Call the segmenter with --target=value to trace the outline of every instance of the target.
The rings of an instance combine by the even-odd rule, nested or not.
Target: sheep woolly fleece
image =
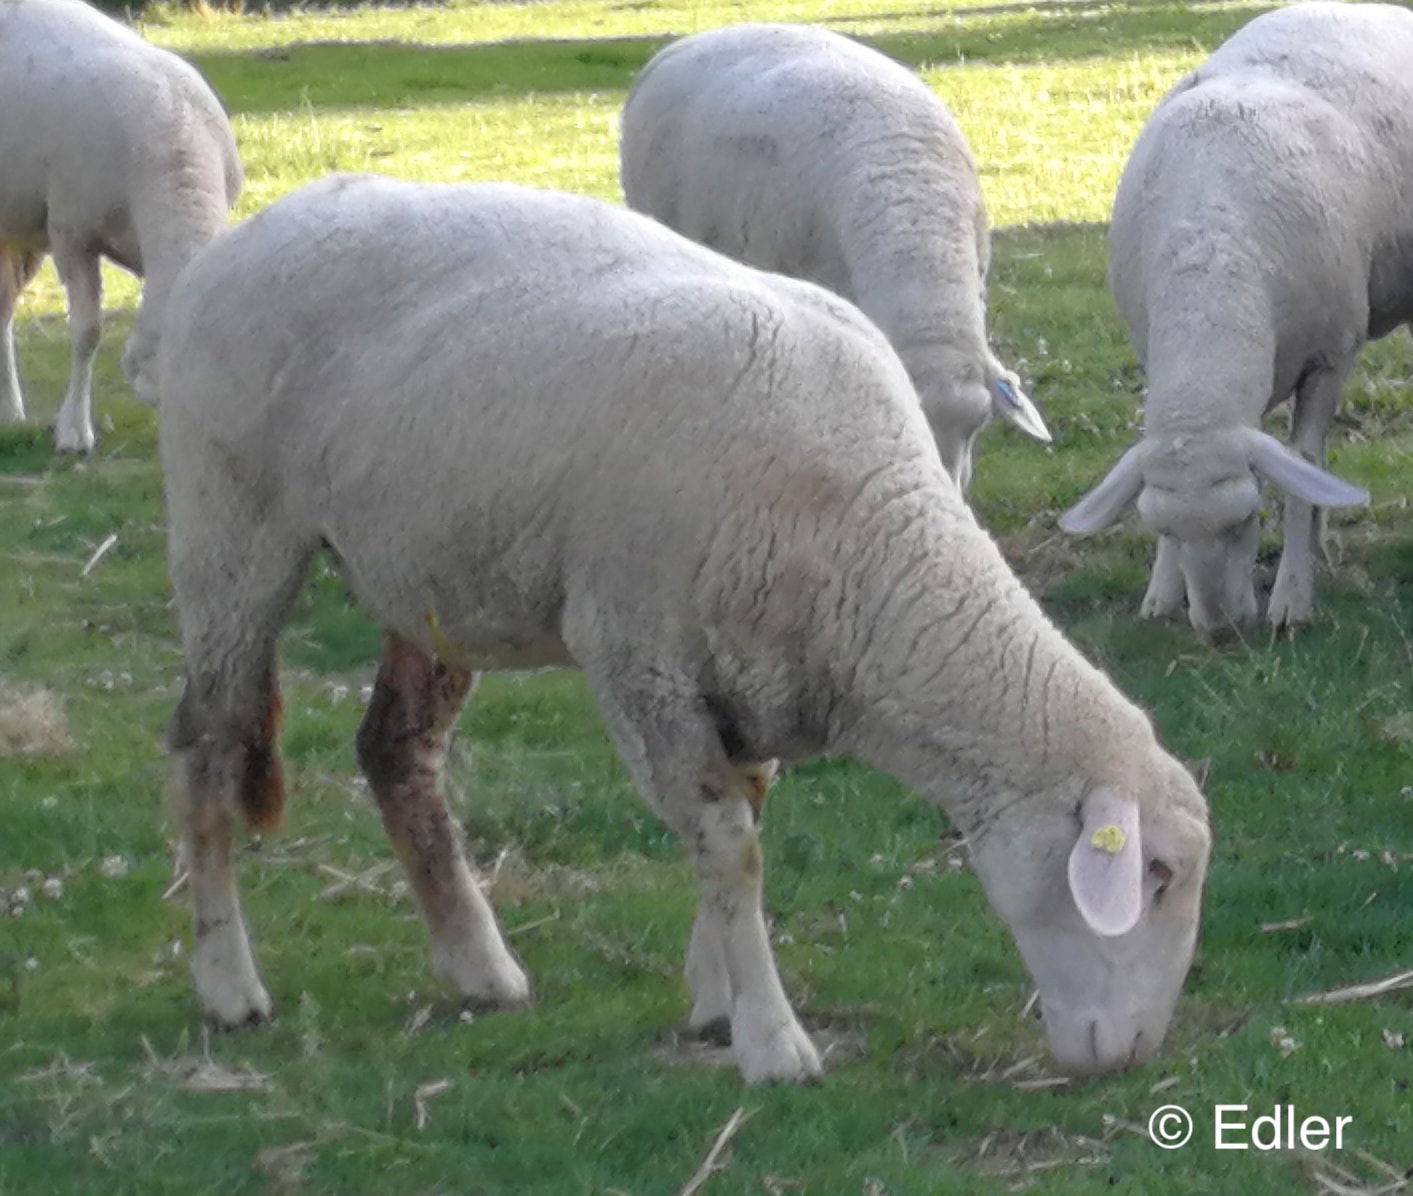
[[[1287,6],[1252,20],[1170,91],[1143,129],[1118,186],[1110,232],[1110,283],[1148,380],[1143,440],[1061,522],[1068,531],[1092,532],[1117,519],[1130,502],[1160,539],[1143,615],[1176,615],[1186,599],[1191,620],[1202,631],[1249,623],[1257,612],[1252,576],[1259,532],[1258,475],[1285,491],[1284,548],[1266,614],[1273,626],[1306,622],[1314,612],[1317,507],[1360,504],[1368,494],[1323,470],[1326,435],[1361,345],[1413,318],[1413,12],[1394,5],[1309,3]],[[1293,396],[1292,451],[1259,429],[1264,415]]]
[[[0,231],[0,420],[24,418],[12,329],[15,301],[48,252],[68,295],[72,357],[69,383],[56,425],[57,448],[85,452],[95,445],[91,414],[91,370],[102,324],[100,256],[146,278],[142,301],[122,364],[140,399],[155,401],[155,384],[147,377],[162,306],[172,281],[196,249],[223,227],[243,179],[234,139],[221,105],[195,69],[172,53],[150,46],[133,32],[78,0],[0,0]]]
[[[621,178],[626,202],[678,231],[738,260],[821,284],[856,303],[888,336],[911,375],[949,471],[966,489],[976,435],[995,414],[1045,442],[1051,438],[1036,408],[987,346],[985,284],[989,258],[988,223],[970,150],[951,113],[911,71],[848,38],[808,26],[747,24],[701,33],[672,44],[651,59],[634,83],[621,120]]]
[[[311,557],[326,547],[356,598],[387,629],[387,650],[358,741],[359,756],[432,933],[434,968],[469,998],[515,1006],[530,990],[469,870],[436,786],[447,736],[478,669],[580,666],[638,790],[687,846],[703,890],[686,962],[696,1026],[726,1020],[746,1079],[804,1079],[821,1066],[779,983],[761,908],[762,858],[751,806],[777,759],[851,753],[898,776],[941,804],[969,837],[979,875],[1036,977],[1055,1056],[1078,1072],[1121,1066],[1158,1049],[1192,953],[1208,851],[1205,799],[1183,768],[1157,745],[1150,722],[1064,640],[1022,588],[944,470],[906,372],[882,335],[853,307],[820,287],[736,265],[642,216],[583,198],[504,185],[433,186],[337,175],[287,196],[204,250],[179,281],[160,340],[161,440],[169,513],[169,557],[185,652],[187,684],[170,732],[174,786],[186,828],[197,932],[192,968],[206,1009],[225,1025],[265,1019],[271,1007],[249,949],[228,852],[239,803],[277,798],[275,641]],[[1127,844],[1117,857],[1089,845],[1100,826],[1122,826]]]

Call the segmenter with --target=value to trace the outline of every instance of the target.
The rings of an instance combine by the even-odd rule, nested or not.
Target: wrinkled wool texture
[[[947,465],[991,414],[991,385],[1009,375],[988,349],[984,288],[989,256],[988,223],[970,150],[949,110],[911,71],[873,50],[826,30],[792,25],[740,25],[696,35],[665,48],[642,70],[630,94],[621,121],[621,175],[626,201],[686,235],[751,265],[815,281],[855,302],[887,335],[905,364],[940,440]]]
[[[401,636],[477,669],[568,662],[565,623],[634,627],[634,641],[681,658],[734,723],[744,758],[797,757],[834,749],[863,699],[895,708],[958,764],[1034,787],[1053,764],[1101,769],[1112,736],[1147,737],[1146,720],[1064,641],[1016,580],[942,468],[897,357],[854,308],[816,287],[738,267],[645,219],[578,199],[506,186],[435,188],[340,175],[287,197],[212,246],[184,277],[164,336],[162,441],[172,504],[173,573],[202,568],[224,533],[277,540],[255,556],[281,567],[328,542],[358,599]],[[1011,749],[994,735],[999,724],[1033,733]],[[727,391],[715,383],[722,360],[734,363]],[[198,512],[220,528],[186,522]]]

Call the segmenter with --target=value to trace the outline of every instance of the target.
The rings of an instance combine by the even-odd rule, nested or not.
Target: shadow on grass
[[[190,55],[231,112],[253,114],[306,108],[403,108],[455,103],[486,97],[504,98],[529,94],[626,89],[635,73],[667,39],[646,37],[563,41],[498,42],[472,46],[429,46],[393,42],[303,43],[272,50]]]
[[[316,42],[243,52],[202,53],[190,56],[233,112],[275,112],[303,108],[390,108],[462,102],[481,97],[627,89],[637,71],[670,36],[505,41],[471,45],[424,45],[396,42]],[[1194,11],[1179,3],[1151,3],[1123,7],[1088,2],[1012,10],[1006,7],[906,14],[904,20],[916,18],[919,25],[861,39],[911,66],[957,62],[1033,63],[1118,55],[1129,51],[1216,44],[1267,5]],[[881,18],[860,14],[831,21],[840,28]],[[976,21],[970,14],[982,11],[1006,16]]]
[[[51,430],[35,423],[21,423],[0,426],[0,475],[16,475],[29,476],[37,474],[51,465],[54,456]],[[5,498],[4,494],[0,492],[0,499]]]

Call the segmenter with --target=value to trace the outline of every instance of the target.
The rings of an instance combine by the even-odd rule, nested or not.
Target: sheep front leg
[[[1163,535],[1159,537],[1149,585],[1141,605],[1141,617],[1150,619],[1174,617],[1181,613],[1186,595],[1185,581],[1180,567],[1177,541],[1169,536]]]
[[[530,982],[502,936],[491,906],[472,873],[440,790],[447,744],[456,719],[474,683],[473,673],[432,659],[405,639],[389,634],[371,700],[357,736],[357,756],[374,792],[387,835],[407,874],[431,936],[433,971],[470,1001],[490,1007],[517,1007],[530,1000]]]
[[[732,1006],[732,991],[722,942],[716,928],[702,907],[694,920],[686,955],[684,973],[693,1001],[687,1025],[694,1034],[703,1038],[722,1042],[729,1041]],[[778,772],[778,762],[770,761],[766,763],[736,766],[736,776],[740,789],[752,806],[754,819],[758,825],[768,789]]]
[[[794,1014],[783,988],[769,942],[762,905],[763,855],[748,800],[725,792],[715,799],[691,798],[697,805],[692,853],[701,889],[700,932],[718,940],[731,993],[730,1024],[733,1047],[743,1077],[747,1082],[804,1080],[822,1074],[822,1065],[814,1045]]]
[[[763,910],[763,857],[756,824],[760,793],[750,770],[728,761],[707,706],[684,684],[675,684],[660,666],[638,684],[629,683],[610,665],[602,673],[586,661],[588,653],[575,652],[588,675],[614,739],[640,791],[688,849],[701,887],[700,903],[688,955],[688,979],[693,991],[693,1022],[705,1025],[727,1015],[737,1064],[746,1082],[809,1080],[823,1072],[819,1055],[788,1002],[772,953]]]
[[[92,370],[101,335],[101,278],[99,257],[94,253],[56,238],[53,250],[54,264],[67,294],[71,352],[71,366],[68,387],[55,425],[55,444],[59,452],[90,452],[96,444],[91,415]]]
[[[687,1022],[688,1030],[698,1037],[723,1044],[730,1041],[733,994],[722,941],[714,920],[708,917],[705,905],[700,905],[695,916],[685,957],[684,974],[692,1000],[692,1005]]]
[[[1315,556],[1321,513],[1307,501],[1288,494],[1285,499],[1283,550],[1267,609],[1267,620],[1275,629],[1310,622],[1315,608]],[[1292,422],[1292,447],[1309,461],[1325,468],[1325,443],[1352,361],[1342,366],[1312,374],[1302,382],[1295,395]]]

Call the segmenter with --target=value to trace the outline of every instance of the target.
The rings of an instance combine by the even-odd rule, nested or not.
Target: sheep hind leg
[[[190,972],[208,1020],[225,1029],[270,1020],[273,1006],[258,973],[241,904],[231,855],[238,817],[254,830],[274,827],[281,817],[285,792],[278,753],[279,705],[276,653],[277,635],[300,587],[313,546],[302,546],[258,523],[240,503],[182,489],[185,476],[173,479],[169,499],[169,566],[183,640],[185,687],[168,730],[169,787],[189,877],[194,933]]]
[[[19,297],[42,261],[41,254],[7,246],[0,248],[0,421],[17,422],[24,419],[25,413],[14,342],[14,316]]]
[[[432,940],[432,970],[471,1003],[494,1007],[522,1007],[531,997],[530,982],[501,933],[492,908],[473,875],[440,789],[446,751],[453,725],[475,682],[473,673],[431,658],[404,639],[390,633],[369,704],[357,736],[357,756],[373,790],[387,835],[410,880]]]
[[[65,396],[55,423],[55,444],[59,452],[91,452],[95,443],[91,409],[92,369],[101,336],[102,318],[101,306],[102,292],[100,261],[96,253],[56,236],[52,251],[56,270],[66,291],[71,348],[70,374]]]
[[[255,965],[231,856],[238,812],[254,827],[270,826],[278,820],[284,793],[277,748],[280,707],[274,664],[273,632],[259,650],[237,658],[247,663],[234,672],[188,675],[187,685],[168,732],[170,793],[182,834],[182,856],[189,874],[194,935],[190,969],[200,1002],[208,1019],[223,1029],[260,1024],[271,1019],[274,1008]]]

